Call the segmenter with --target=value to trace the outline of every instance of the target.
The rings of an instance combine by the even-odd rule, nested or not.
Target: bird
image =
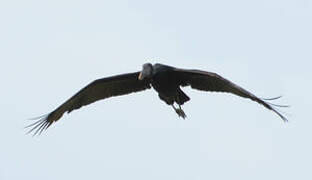
[[[45,115],[38,117],[32,119],[36,121],[24,128],[29,128],[28,133],[33,132],[33,135],[40,134],[61,118],[65,112],[69,113],[82,107],[103,99],[111,97],[124,95],[149,89],[153,88],[157,92],[160,99],[172,107],[179,117],[186,118],[186,114],[181,107],[183,104],[190,100],[190,97],[183,92],[181,88],[184,87],[189,86],[193,89],[202,91],[231,93],[241,97],[250,99],[260,104],[277,114],[284,122],[288,121],[286,117],[280,113],[276,107],[289,107],[285,105],[279,105],[268,102],[268,101],[280,98],[281,96],[268,99],[259,98],[253,94],[216,73],[193,69],[184,69],[158,63],[154,64],[148,63],[142,64],[142,70],[135,72],[117,75],[95,80],[83,88],[62,104],[53,111]]]

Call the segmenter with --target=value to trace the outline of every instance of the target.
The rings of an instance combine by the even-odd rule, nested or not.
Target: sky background
[[[144,180],[175,179],[184,180],[203,179],[226,180],[230,179],[251,180],[276,179],[291,180],[296,179],[305,180],[312,179],[311,110],[312,22],[312,0],[270,0],[252,1],[248,0],[188,1],[141,1],[137,0],[91,1],[68,0],[40,1],[31,0],[25,1],[0,1],[0,70],[1,91],[0,152],[0,180],[106,179],[114,180],[129,179]],[[283,109],[290,122],[286,124],[275,114],[254,102],[228,94],[207,93],[185,88],[185,92],[191,97],[191,101],[183,106],[188,117],[185,121],[178,117],[172,109],[159,99],[156,92],[152,90],[100,101],[66,115],[40,136],[34,137],[25,134],[23,127],[30,123],[29,118],[36,117],[50,112],[90,82],[98,78],[140,70],[142,64],[147,62],[167,64],[184,68],[200,69],[215,72],[231,80],[260,97],[272,97],[283,95],[282,99],[275,101],[279,104],[290,104],[291,108]]]

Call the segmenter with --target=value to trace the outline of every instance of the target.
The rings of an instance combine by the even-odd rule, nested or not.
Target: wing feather
[[[81,108],[81,107],[92,103],[96,101],[115,96],[125,95],[131,93],[145,90],[150,88],[149,82],[145,80],[138,80],[139,72],[132,73],[124,74],[105,78],[99,79],[92,82],[78,92],[60,106],[50,113],[44,116],[38,117],[36,122],[26,127],[27,128],[31,128],[28,133],[34,132],[34,135],[39,134],[45,129],[46,129],[54,122],[60,119],[65,112],[69,113],[74,110]]]
[[[287,118],[277,111],[273,106],[276,106],[283,107],[283,106],[271,104],[271,105],[253,94],[239,86],[230,81],[215,73],[198,70],[175,69],[175,71],[178,75],[181,80],[181,82],[180,82],[182,86],[188,86],[188,85],[195,89],[199,90],[217,92],[222,92],[231,93],[237,95],[241,97],[248,98],[261,104],[274,112],[286,122]],[[271,98],[271,100],[281,98],[279,97],[275,98]]]

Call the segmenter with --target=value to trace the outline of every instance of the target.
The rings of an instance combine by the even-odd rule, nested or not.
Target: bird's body
[[[153,88],[157,91],[159,96],[161,100],[165,101],[168,105],[172,105],[175,102],[180,105],[189,100],[189,97],[185,95],[180,88],[181,83],[180,82],[179,78],[177,78],[174,70],[175,68],[166,65],[156,64],[153,66],[155,73],[154,71],[153,77],[152,77],[150,82]]]
[[[138,72],[124,74],[100,79],[94,81],[82,89],[56,109],[47,115],[39,117],[39,120],[26,127],[32,127],[29,132],[35,130],[35,134],[40,133],[47,128],[54,122],[58,121],[65,112],[70,112],[81,107],[92,103],[96,101],[115,96],[123,95],[148,89],[152,86],[158,93],[159,98],[167,104],[172,106],[176,112],[181,117],[185,119],[186,115],[180,106],[191,99],[181,90],[181,87],[190,86],[194,89],[205,91],[225,92],[232,93],[241,97],[248,98],[261,104],[267,108],[273,111],[285,121],[288,120],[273,107],[274,106],[284,107],[285,106],[276,105],[266,102],[249,92],[235,84],[215,73],[197,70],[182,69],[160,64],[153,65],[149,63],[143,65],[142,71]],[[178,104],[178,108],[174,107],[174,103]],[[268,100],[277,99],[277,98],[268,99]]]

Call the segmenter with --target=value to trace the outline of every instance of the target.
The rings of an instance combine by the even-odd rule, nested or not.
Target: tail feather
[[[178,97],[176,101],[178,104],[182,105],[186,102],[190,100],[190,98],[180,89],[178,89]]]

